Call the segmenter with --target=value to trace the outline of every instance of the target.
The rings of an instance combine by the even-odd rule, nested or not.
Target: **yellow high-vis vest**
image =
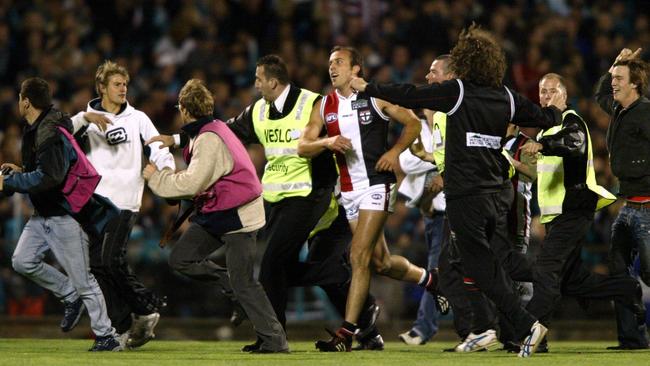
[[[546,224],[562,213],[562,207],[566,192],[564,184],[564,173],[563,158],[556,156],[547,156],[541,155],[537,163],[537,172],[538,202],[540,207],[541,215],[540,222]],[[567,110],[562,114],[563,121],[567,114],[572,114],[577,116],[583,124],[586,130],[586,135],[588,147],[587,152],[586,181],[587,188],[598,195],[598,199],[596,210],[599,210],[613,203],[617,199],[614,195],[601,186],[597,185],[593,159],[592,144],[588,127],[582,118],[573,110]],[[562,125],[558,125],[540,133],[541,136],[550,136],[556,134],[562,129]]]
[[[506,159],[507,160],[509,164],[508,173],[508,179],[512,179],[515,175],[517,173],[516,169],[514,165],[514,159],[505,148],[502,148],[501,153]]]
[[[335,195],[332,194],[328,208],[316,225],[309,235],[310,239],[318,233],[322,231],[330,228],[332,224],[336,219],[338,215],[338,211],[339,207],[338,202]]]
[[[433,127],[432,131],[433,147],[432,151],[435,163],[437,167],[439,174],[443,172],[445,167],[444,164],[445,148],[446,128],[447,114],[440,112],[435,112],[433,116]]]
[[[269,104],[262,98],[253,105],[252,118],[255,132],[265,151],[267,162],[262,179],[263,191],[263,198],[270,202],[277,202],[287,197],[306,196],[310,194],[312,189],[311,164],[311,159],[300,157],[297,152],[298,143],[302,132],[309,121],[313,103],[319,95],[302,88],[296,103],[291,111],[283,119],[275,120],[269,120]]]

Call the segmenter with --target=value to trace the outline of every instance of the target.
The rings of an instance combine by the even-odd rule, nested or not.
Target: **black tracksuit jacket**
[[[445,149],[445,193],[448,199],[468,195],[494,193],[500,191],[505,185],[510,184],[507,177],[508,163],[501,151],[505,141],[507,127],[509,122],[522,126],[548,128],[561,122],[561,112],[555,107],[542,108],[515,92],[503,87],[494,87],[477,85],[457,79],[440,83],[418,87],[406,84],[380,84],[369,83],[366,89],[367,94],[408,108],[426,108],[446,113],[447,119]]]
[[[646,97],[642,96],[625,109],[617,102],[613,98],[611,82],[611,74],[607,73],[600,78],[595,97],[601,108],[612,117],[607,133],[607,147],[610,154],[610,163],[613,174],[619,179],[620,185],[619,195],[628,197],[633,196],[650,196],[650,102]]]

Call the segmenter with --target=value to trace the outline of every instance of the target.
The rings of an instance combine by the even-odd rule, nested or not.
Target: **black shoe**
[[[623,344],[625,345],[610,346],[605,349],[610,350],[636,350],[647,349],[650,347],[647,345],[637,345]]]
[[[154,312],[160,312],[160,310],[166,307],[167,307],[167,296],[157,296],[155,301],[156,309],[155,308]]]
[[[264,354],[283,353],[287,354],[291,352],[290,351],[289,349],[285,349],[277,351],[270,350],[262,348],[260,348],[250,351],[251,354]]]
[[[241,350],[243,352],[253,352],[259,350],[260,350],[262,343],[261,339],[258,338],[255,343],[243,346]]]
[[[79,298],[73,302],[65,302],[64,316],[60,324],[60,327],[63,332],[67,332],[73,329],[78,323],[85,309],[85,306],[81,298]]]
[[[537,351],[536,349],[536,353],[549,353],[548,343],[545,341],[539,345]]]
[[[505,341],[507,342],[503,343],[503,348],[500,350],[503,350],[507,352],[508,353],[519,353],[520,351],[520,345],[514,342],[510,341]]]
[[[344,335],[339,332],[334,332],[328,329],[325,330],[330,334],[332,338],[328,341],[320,340],[315,343],[315,347],[322,352],[350,352],[352,347],[352,336]]]
[[[367,350],[374,351],[384,351],[384,343],[383,339],[381,335],[378,334],[374,336],[361,339],[357,338],[358,340],[358,345],[351,350],[355,351]]]
[[[450,307],[449,300],[448,302],[447,298],[438,292],[438,270],[435,268],[428,271],[431,276],[430,282],[426,285],[425,289],[432,295],[435,300],[435,304],[436,308],[440,314],[445,315],[449,313]]]
[[[448,314],[450,309],[450,305],[448,299],[444,296],[440,294],[436,294],[438,295],[435,295],[436,303],[436,308],[440,314],[444,315]]]
[[[435,300],[435,306],[440,315],[444,315],[448,314],[450,310],[450,304],[447,298],[443,295],[439,293],[438,293],[436,288],[426,288],[427,291],[432,295]]]
[[[159,296],[150,291],[146,290],[149,293],[139,296],[139,303],[144,304],[144,309],[143,313],[149,314],[154,313],[160,313],[162,309],[167,306],[167,296]]]
[[[360,340],[364,339],[369,336],[373,337],[378,334],[377,329],[375,325],[380,313],[380,307],[373,303],[361,314],[359,325],[364,327],[356,334],[357,339]]]
[[[117,339],[113,336],[106,336],[104,337],[97,337],[93,345],[88,351],[94,352],[103,351],[122,351],[122,347]]]

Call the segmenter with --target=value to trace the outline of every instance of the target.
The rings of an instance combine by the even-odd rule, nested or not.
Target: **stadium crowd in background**
[[[224,120],[235,116],[255,99],[254,78],[257,58],[272,52],[284,57],[295,85],[323,94],[330,93],[327,59],[332,45],[339,44],[358,47],[366,61],[367,78],[382,82],[421,83],[434,57],[449,52],[462,28],[475,21],[494,34],[504,49],[508,64],[504,84],[537,102],[539,77],[551,71],[564,75],[570,103],[589,124],[594,151],[594,165],[599,183],[616,193],[618,180],[612,175],[607,158],[605,134],[610,118],[593,100],[593,87],[600,76],[607,71],[621,48],[636,49],[650,43],[650,9],[635,1],[393,1],[371,0],[326,1],[203,0],[187,1],[164,0],[97,2],[76,0],[34,1],[0,0],[0,162],[20,162],[21,123],[15,101],[20,82],[30,76],[42,77],[51,85],[56,108],[72,114],[86,109],[86,103],[95,96],[95,68],[108,58],[126,67],[131,77],[128,101],[148,115],[162,134],[179,130],[182,123],[174,109],[177,95],[186,79],[201,78],[213,94],[217,114]],[[165,222],[176,211],[146,190],[129,249],[130,261],[143,282],[161,295],[172,293],[166,313],[173,316],[228,315],[228,300],[221,307],[205,304],[218,296],[218,291],[211,292],[172,273],[167,264],[168,251],[156,247]],[[26,195],[0,199],[0,314],[19,315],[59,314],[60,308],[52,298],[11,270],[11,254],[32,209]],[[424,229],[418,212],[399,201],[385,226],[386,239],[392,253],[403,255],[418,264],[426,264],[427,250],[423,240]],[[595,225],[590,229],[583,259],[599,272],[607,271],[606,258],[610,240],[610,227],[621,205],[616,203],[595,216]],[[420,291],[417,286],[392,284],[372,291],[383,304],[384,315],[410,317],[416,312]],[[542,227],[534,223],[530,251],[534,253],[544,235]],[[253,149],[249,151],[261,173],[263,152]],[[393,142],[400,132],[399,124],[392,124],[389,139]],[[177,166],[184,166],[177,153]],[[203,293],[204,299],[196,299],[196,293]]]

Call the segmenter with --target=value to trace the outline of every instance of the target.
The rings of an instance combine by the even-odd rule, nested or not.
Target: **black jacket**
[[[312,188],[314,189],[334,187],[338,174],[336,170],[333,154],[329,151],[328,150],[311,159],[312,171]],[[226,121],[226,122],[231,129],[244,144],[262,144],[255,132],[252,117],[252,113],[253,107],[257,100],[237,116]],[[269,119],[276,120],[283,118],[292,111],[297,102],[301,89],[291,84],[282,112],[278,112],[274,107],[270,109]],[[327,134],[324,128],[321,135]],[[315,103],[321,98],[319,97],[313,102]]]
[[[524,126],[548,128],[561,122],[561,113],[556,107],[542,108],[513,91],[509,93],[505,87],[499,88],[477,85],[457,79],[442,83],[417,87],[406,84],[368,84],[366,91],[369,95],[409,108],[426,108],[447,114],[445,152],[445,193],[449,199],[469,194],[481,194],[498,192],[509,183],[507,173],[509,167],[507,161],[501,152],[509,122]]]
[[[26,125],[23,136],[22,147],[23,173],[15,173],[5,177],[3,184],[3,192],[10,194],[16,192],[28,194],[35,210],[34,215],[46,217],[69,215],[79,222],[88,235],[94,240],[100,238],[110,221],[116,219],[120,210],[105,197],[95,194],[78,213],[72,213],[68,203],[60,192],[64,183],[69,169],[77,160],[77,154],[72,146],[56,127],[62,126],[72,133],[73,125],[68,115],[52,107],[44,111],[32,125]]]
[[[567,114],[562,122],[562,129],[557,133],[553,135],[542,137],[539,141],[543,146],[541,153],[546,156],[558,156],[563,158],[564,184],[566,193],[563,202],[563,212],[579,210],[587,211],[591,216],[595,210],[598,198],[597,194],[588,189],[586,185],[588,150],[587,128],[584,122],[577,116],[573,114]]]
[[[71,134],[73,129],[71,120],[67,115],[52,107],[45,109],[32,125],[26,124],[23,134],[22,145],[22,158],[23,172],[5,177],[3,191],[9,194],[16,192],[28,194],[37,214],[41,216],[60,216],[69,214],[61,204],[64,200],[61,189],[70,165],[70,151],[65,147],[61,132],[57,131],[57,126],[64,126]]]
[[[641,97],[625,109],[617,102],[613,98],[611,83],[611,74],[607,72],[599,81],[595,98],[602,109],[612,116],[607,133],[607,147],[609,151],[611,168],[614,175],[619,179],[620,185],[619,195],[626,196],[650,196],[650,102],[645,96]]]

